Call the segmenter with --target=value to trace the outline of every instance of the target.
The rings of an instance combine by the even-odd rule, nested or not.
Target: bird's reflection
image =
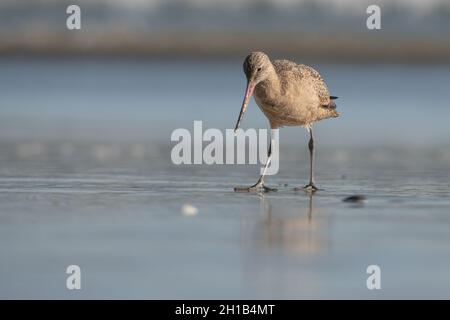
[[[266,194],[260,194],[260,203],[261,219],[252,223],[246,223],[246,232],[247,236],[244,237],[246,244],[255,247],[259,247],[263,249],[300,254],[313,254],[318,252],[324,248],[326,241],[323,230],[324,225],[323,220],[317,217],[318,213],[314,206],[315,196],[313,193],[306,194],[306,206],[304,201],[305,197],[297,198],[299,197],[285,199],[275,198],[273,205]]]
[[[246,291],[259,293],[254,297],[265,298],[288,298],[310,296],[316,294],[320,284],[315,277],[315,269],[311,267],[313,261],[328,249],[329,233],[328,217],[321,211],[316,208],[316,194],[297,194],[293,196],[262,194],[259,199],[260,211],[260,217],[256,219],[254,214],[248,216],[242,221],[241,238],[241,245],[243,273],[243,279]]]

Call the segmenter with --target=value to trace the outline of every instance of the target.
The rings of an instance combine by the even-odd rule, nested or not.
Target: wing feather
[[[327,87],[323,79],[319,73],[313,68],[309,66],[302,64],[298,64],[288,60],[275,60],[273,63],[278,73],[289,73],[296,78],[300,80],[305,80],[311,82],[317,94],[320,104],[321,105],[327,107],[332,105],[331,100],[335,99],[338,97],[331,96]],[[282,86],[287,84],[282,84]]]

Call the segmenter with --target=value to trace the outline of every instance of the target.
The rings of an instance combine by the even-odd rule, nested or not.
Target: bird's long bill
[[[244,98],[240,112],[239,117],[236,124],[234,131],[236,131],[239,127],[241,121],[247,108],[249,101],[253,93],[254,87],[255,87],[253,83],[250,81],[248,81]]]

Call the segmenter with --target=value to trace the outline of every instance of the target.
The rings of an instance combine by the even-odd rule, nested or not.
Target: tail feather
[[[323,108],[328,109],[336,109],[337,106],[335,102],[334,101],[330,101],[328,105],[322,105]]]
[[[337,106],[335,102],[334,101],[330,101],[330,103],[328,107],[328,108],[335,109],[336,109]]]
[[[336,109],[337,107],[336,103],[333,101],[331,99],[328,105],[322,105],[322,108],[327,109],[329,111],[329,115],[332,117],[339,117],[339,114]],[[330,98],[332,98],[331,96]],[[337,98],[336,96],[335,98]]]

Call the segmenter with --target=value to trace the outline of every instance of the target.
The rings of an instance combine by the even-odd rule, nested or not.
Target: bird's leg
[[[257,182],[253,185],[249,187],[242,187],[244,188],[235,187],[234,190],[236,192],[258,192],[265,191],[263,192],[277,191],[277,189],[270,188],[265,186],[264,183],[264,178],[266,174],[266,172],[271,161],[272,149],[272,143],[274,143],[274,140],[272,136],[272,130],[271,132],[271,141],[269,145],[268,152],[268,156],[263,172]]]
[[[303,189],[307,191],[314,192],[318,190],[320,190],[315,186],[314,177],[314,166],[315,168],[314,162],[315,158],[314,145],[314,141],[313,130],[312,126],[309,128],[310,138],[308,145],[310,154],[310,178],[309,182]]]

